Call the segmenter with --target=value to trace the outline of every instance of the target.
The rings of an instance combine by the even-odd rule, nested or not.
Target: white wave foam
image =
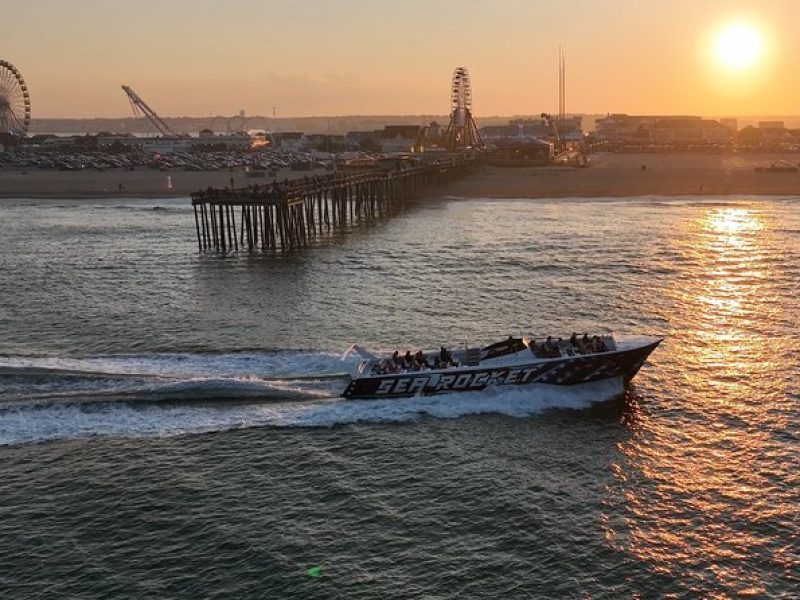
[[[584,409],[593,402],[607,400],[622,393],[622,383],[617,379],[570,388],[540,385],[508,389],[500,388],[477,392],[404,399],[369,400],[350,400],[336,399],[268,404],[231,404],[166,406],[162,405],[138,405],[127,403],[109,403],[84,405],[58,404],[43,406],[20,406],[0,410],[0,445],[15,445],[95,436],[134,437],[159,437],[257,427],[330,427],[335,425],[360,422],[407,422],[417,420],[422,413],[440,418],[454,418],[471,414],[498,413],[516,417],[524,417],[552,408]]]
[[[358,362],[357,357],[342,363],[340,354],[296,351],[214,354],[197,354],[191,353],[107,356],[78,358],[62,357],[32,357],[14,356],[0,357],[0,371],[23,373],[33,371],[53,371],[68,374],[100,374],[124,376],[139,375],[163,377],[237,377],[258,376],[264,378],[286,378],[296,376],[324,375],[334,373],[349,372]]]

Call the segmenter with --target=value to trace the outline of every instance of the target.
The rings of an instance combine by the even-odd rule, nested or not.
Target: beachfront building
[[[758,123],[758,127],[750,126],[745,127],[736,134],[736,146],[743,149],[779,151],[800,151],[800,129],[786,129],[782,121],[763,121]]]
[[[325,152],[342,152],[355,147],[344,135],[336,134],[311,134],[307,136],[307,148],[314,150]]]
[[[415,125],[387,125],[381,133],[380,140],[381,151],[385,153],[403,153],[414,152],[418,147],[420,138],[422,131],[422,127]]]
[[[128,135],[109,135],[99,134],[96,139],[96,148],[103,151],[108,151],[116,149],[138,150],[146,154],[155,154],[166,155],[181,152],[205,150],[219,150],[242,151],[251,148],[251,137],[246,133],[240,133],[224,135],[215,135],[209,130],[203,130],[198,137],[183,136],[163,136],[139,137]],[[74,140],[70,140],[73,145]]]
[[[731,141],[732,132],[716,120],[707,119],[697,118],[660,120],[651,126],[649,130],[649,140],[656,144],[685,145],[722,145]]]
[[[704,147],[724,145],[730,143],[733,133],[730,128],[723,125],[718,121],[697,116],[633,116],[625,114],[614,114],[597,120],[597,127],[594,137],[596,141],[603,142],[615,147],[636,146],[655,146]]]
[[[359,149],[363,151],[374,152],[381,152],[381,146],[380,142],[381,134],[381,130],[371,130],[369,131],[350,131],[345,136],[348,141],[349,147]]]
[[[229,134],[221,134],[215,135],[210,129],[205,129],[200,132],[198,137],[189,138],[188,143],[189,148],[193,150],[241,151],[249,150],[253,145],[253,139],[247,132],[241,132]]]
[[[561,123],[560,137],[557,130],[559,126],[557,120],[548,120],[544,118],[513,119],[509,121],[507,125],[484,126],[480,131],[482,138],[486,141],[494,141],[514,139],[534,139],[556,141],[558,137],[572,145],[579,143],[583,139],[582,122],[581,116],[571,116],[564,119]]]
[[[494,166],[541,166],[549,164],[554,159],[554,143],[534,138],[507,138],[494,141],[486,156],[485,163]]]
[[[307,138],[305,134],[301,132],[280,132],[272,134],[272,142],[279,148],[291,151],[304,151],[309,147]]]
[[[77,139],[84,136],[52,136],[41,141],[40,146],[46,149],[52,149],[63,150],[72,148],[77,144]]]

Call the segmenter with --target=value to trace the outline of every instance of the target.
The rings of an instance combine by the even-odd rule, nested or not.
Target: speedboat
[[[628,384],[663,338],[652,336],[606,335],[579,338],[574,334],[569,340],[549,338],[539,342],[530,337],[517,338],[511,337],[484,347],[467,347],[451,351],[444,347],[437,351],[410,353],[373,352],[355,344],[343,354],[343,360],[355,353],[363,358],[341,396],[348,399],[366,399],[423,396],[455,392],[477,391],[496,386],[548,385],[571,386],[616,379],[623,385]]]

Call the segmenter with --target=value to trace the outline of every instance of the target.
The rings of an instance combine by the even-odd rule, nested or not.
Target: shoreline
[[[721,197],[746,195],[767,196],[800,196],[800,173],[784,172],[757,172],[755,168],[778,164],[797,164],[798,154],[743,155],[735,154],[612,154],[590,155],[590,166],[586,168],[553,166],[545,167],[487,167],[481,172],[448,186],[447,195],[470,197],[503,198],[614,198],[656,196],[664,197],[693,196]]]
[[[797,154],[712,154],[696,153],[674,154],[601,154],[590,155],[590,166],[586,168],[558,166],[534,167],[485,167],[480,171],[437,190],[435,195],[468,198],[527,199],[550,198],[614,198],[656,196],[706,196],[717,197],[743,195],[772,196],[800,196],[800,173],[784,172],[757,172],[755,168],[778,164],[797,164],[800,160]],[[137,170],[133,171],[66,171],[50,170],[22,171],[0,170],[0,200],[89,200],[189,198],[191,193],[210,187],[225,188],[233,183],[237,187],[271,182],[273,178],[251,178],[241,171],[221,171],[205,172]],[[280,181],[314,174],[284,169],[274,178]]]

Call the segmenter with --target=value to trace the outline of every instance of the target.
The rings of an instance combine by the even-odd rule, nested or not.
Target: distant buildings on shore
[[[541,118],[513,118],[505,124],[483,126],[480,133],[490,152],[501,160],[518,160],[533,163],[549,162],[561,154],[595,150],[634,151],[734,149],[751,150],[800,151],[800,129],[786,128],[783,120],[763,120],[740,129],[738,119],[722,118],[717,120],[687,115],[643,115],[611,114],[597,119],[595,131],[588,133],[582,127],[583,116],[577,115],[558,119],[542,113]],[[33,135],[21,142],[25,145],[55,150],[97,151],[113,153],[134,152],[149,154],[202,151],[244,151],[270,147],[291,151],[312,151],[333,152],[360,151],[391,154],[421,152],[443,147],[444,127],[435,120],[426,125],[390,124],[380,129],[348,132],[344,134],[305,133],[300,131],[236,133],[219,134],[205,128],[198,135],[154,136],[149,137],[107,133],[65,136],[46,134]],[[22,140],[0,137],[0,152],[11,150]]]
[[[644,145],[651,144],[660,145],[683,144],[710,145],[721,145],[729,143],[735,131],[716,120],[692,116],[635,116],[624,114],[613,114],[597,120],[594,141],[614,145]]]
[[[310,134],[297,131],[271,133],[266,132],[217,134],[206,128],[194,136],[186,135],[139,136],[107,133],[59,136],[51,134],[37,134],[25,139],[22,143],[26,146],[52,150],[102,152],[116,153],[129,152],[166,155],[178,152],[209,151],[243,151],[271,147],[291,151],[308,151],[337,152],[361,150],[376,153],[407,153],[420,152],[437,146],[441,141],[443,131],[438,122],[434,121],[427,125],[388,125],[381,129],[369,131],[353,131],[346,134]]]
[[[800,151],[800,129],[787,129],[782,121],[760,121],[757,125],[738,129],[738,119],[725,118],[717,120],[693,116],[638,116],[623,114],[612,114],[597,120],[596,129],[590,140],[590,144],[613,150],[683,150],[726,149],[735,148],[748,150]]]

